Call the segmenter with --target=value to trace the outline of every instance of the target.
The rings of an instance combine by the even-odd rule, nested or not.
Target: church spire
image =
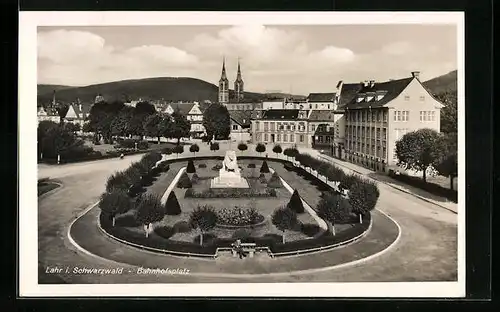
[[[226,71],[225,66],[225,57],[223,57],[223,63],[221,76],[221,80],[226,79],[227,79]]]
[[[238,65],[237,76],[237,80],[242,80],[241,75],[240,62],[240,58],[238,58]]]
[[[238,58],[238,64],[237,77],[234,83],[235,96],[237,101],[239,101],[243,99],[244,89],[244,84],[241,73],[240,60],[240,58]]]
[[[225,57],[223,57],[223,61],[221,77],[219,81],[219,90],[218,97],[219,103],[227,103],[229,100],[229,82],[227,78],[225,66]]]

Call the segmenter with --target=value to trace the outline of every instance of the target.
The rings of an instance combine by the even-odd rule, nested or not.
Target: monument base
[[[240,176],[235,174],[231,175],[226,174],[218,177],[213,178],[211,181],[211,188],[249,188],[249,184],[248,183],[245,179]]]

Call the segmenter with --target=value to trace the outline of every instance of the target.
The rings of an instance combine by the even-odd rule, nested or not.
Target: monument
[[[237,163],[237,159],[235,151],[230,151],[226,151],[225,157],[222,164],[222,168],[219,172],[219,176],[212,179],[211,182],[211,188],[249,188],[248,182],[242,176],[241,178],[240,170]]]

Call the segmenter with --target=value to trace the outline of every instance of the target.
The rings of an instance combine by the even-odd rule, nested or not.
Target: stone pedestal
[[[223,167],[219,172],[219,176],[212,179],[211,182],[211,188],[249,188],[249,184],[241,175],[240,170],[237,164],[236,155],[234,151],[227,151],[223,163]]]

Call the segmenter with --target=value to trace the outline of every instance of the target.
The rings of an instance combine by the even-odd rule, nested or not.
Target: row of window
[[[278,123],[272,122],[263,122],[263,131],[287,130],[291,131],[295,131],[296,127],[294,123],[286,123],[276,122]],[[299,131],[305,131],[306,129],[305,123],[302,122],[298,124],[297,129]],[[255,125],[255,129],[256,131],[260,131],[260,122],[256,120]]]
[[[377,145],[367,143],[367,144],[359,142],[355,142],[349,141],[347,143],[348,150],[355,152],[356,152],[382,158],[386,158],[386,147],[384,146]]]
[[[394,121],[402,121],[404,122],[409,120],[409,111],[394,111]]]
[[[368,121],[375,122],[380,122],[382,121],[387,122],[387,118],[388,112],[385,110],[358,110],[356,111],[352,111],[348,112],[347,120],[349,121],[358,122],[370,122]]]
[[[435,111],[420,111],[420,121],[435,121]]]
[[[294,143],[295,141],[295,134],[289,134],[291,135],[285,134],[272,134],[264,133],[263,136],[263,142],[282,143]],[[305,139],[305,136],[301,134],[302,135],[298,135],[298,142],[303,143]],[[260,135],[262,134],[257,134],[257,141],[260,141],[261,136]]]
[[[252,104],[228,104],[226,105],[228,110],[253,110],[253,108]]]
[[[368,138],[366,137],[379,139],[381,138],[385,140],[387,139],[387,129],[385,128],[368,127],[358,126],[347,126],[347,136],[357,138],[357,137],[364,138]]]

